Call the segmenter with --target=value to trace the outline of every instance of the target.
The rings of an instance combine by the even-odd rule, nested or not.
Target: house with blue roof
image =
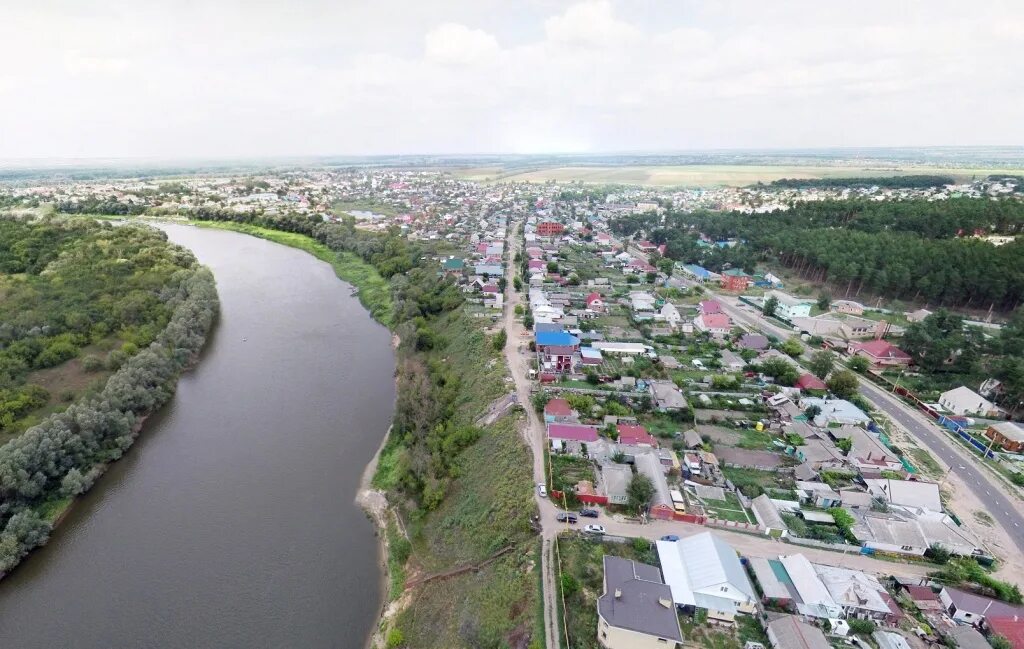
[[[702,283],[712,279],[712,273],[706,269],[696,264],[685,264],[682,268],[684,273],[697,281]]]
[[[580,342],[578,338],[566,332],[561,331],[557,332],[545,331],[541,331],[536,333],[535,343],[538,350],[547,347],[578,347]]]

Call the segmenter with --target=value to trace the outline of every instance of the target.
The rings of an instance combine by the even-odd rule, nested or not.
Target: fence
[[[850,552],[861,553],[863,548],[847,544],[842,544],[832,543],[824,541],[789,535],[783,538],[787,542],[792,544],[818,548],[846,553]]]
[[[903,397],[909,401],[919,410],[933,419],[936,423],[953,432],[980,452],[988,459],[994,459],[995,455],[989,448],[989,444],[980,441],[971,435],[962,424],[961,419],[945,416],[932,408],[915,394],[906,388],[893,383],[886,378],[875,372],[869,372],[865,375],[871,380],[887,390]]]
[[[757,523],[745,523],[714,518],[706,518],[704,524],[706,526],[761,535],[766,534],[766,528]]]

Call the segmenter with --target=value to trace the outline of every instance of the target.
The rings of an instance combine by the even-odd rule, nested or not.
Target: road
[[[995,478],[976,464],[981,460],[964,449],[927,416],[915,410],[866,379],[860,379],[860,393],[888,417],[900,425],[926,449],[938,457],[955,473],[986,508],[1020,551],[1024,553],[1024,518],[1016,502],[1012,501],[1004,491],[1005,487],[997,482]],[[744,305],[735,296],[719,295],[703,287],[708,296],[717,300],[722,306],[724,312],[738,322],[750,328],[784,339],[793,335],[793,331],[780,327]],[[632,254],[646,258],[639,250],[631,249]],[[678,279],[681,284],[688,285],[687,280]]]
[[[531,401],[531,386],[528,377],[528,358],[525,352],[530,339],[529,333],[515,315],[515,307],[523,303],[523,294],[514,290],[514,279],[517,268],[515,257],[522,247],[521,222],[517,221],[510,225],[507,243],[508,261],[506,272],[504,323],[507,339],[504,351],[507,364],[513,378],[518,400],[526,412],[526,425],[521,432],[532,453],[534,461],[533,472],[534,484],[546,483],[544,458],[545,448],[545,429]],[[561,646],[556,607],[562,604],[556,600],[555,577],[556,572],[555,541],[556,527],[550,524],[545,525],[542,516],[542,566],[544,623],[547,649],[557,649]],[[537,489],[533,489],[534,497],[542,512],[545,505],[550,506],[546,499],[540,499]],[[554,513],[550,519],[554,523]]]

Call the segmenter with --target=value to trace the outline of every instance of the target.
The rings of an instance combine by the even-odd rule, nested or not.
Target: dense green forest
[[[952,176],[938,175],[923,175],[906,175],[887,177],[814,178],[808,179],[785,178],[773,181],[766,186],[774,188],[808,189],[812,188],[825,189],[864,188],[876,186],[882,188],[917,188],[940,187],[950,184],[955,184],[955,180]]]
[[[70,361],[85,347],[112,338],[125,343],[104,358],[105,369],[114,371],[104,385],[88,391],[62,412],[55,412],[0,448],[0,572],[7,572],[32,548],[46,542],[53,520],[74,496],[88,489],[110,461],[115,460],[133,443],[143,417],[165,403],[172,395],[179,375],[200,351],[218,308],[214,279],[187,250],[170,244],[162,232],[143,226],[116,227],[87,220],[48,218],[35,221],[0,219],[0,266],[3,270],[3,297],[0,301],[0,321],[6,392],[26,389],[24,382],[34,369]]]
[[[970,237],[973,233],[1018,234],[1024,229],[1024,203],[1016,200],[953,199],[945,201],[875,201],[855,200],[794,203],[789,210],[762,214],[719,212],[669,213],[661,223],[658,216],[638,215],[617,220],[611,225],[617,233],[629,236],[644,231],[653,242],[667,244],[666,257],[690,263],[700,263],[715,271],[731,266],[751,269],[757,261],[774,261],[792,269],[808,279],[832,285],[835,297],[857,297],[863,293],[912,300],[933,305],[1013,310],[1024,300],[1024,239],[1001,247]],[[729,249],[707,248],[698,244],[700,234],[712,239],[736,238],[742,243]]]
[[[33,421],[31,416],[56,396],[31,381],[45,369],[64,365],[79,356],[83,349],[91,351],[69,373],[104,375],[104,371],[116,370],[126,358],[154,340],[167,324],[172,312],[161,291],[175,280],[175,274],[192,268],[195,262],[185,250],[168,245],[162,232],[149,228],[131,227],[117,228],[88,221],[51,218],[38,222],[0,218],[0,429],[7,437]]]

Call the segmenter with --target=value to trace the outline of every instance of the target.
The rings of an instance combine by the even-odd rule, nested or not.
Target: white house
[[[765,297],[766,301],[769,297],[775,297],[777,301],[777,305],[775,311],[775,315],[785,320],[791,320],[798,317],[809,317],[813,301],[799,298],[777,290],[770,290]]]
[[[685,608],[699,608],[707,610],[710,618],[732,624],[737,613],[752,614],[756,609],[757,597],[735,550],[719,537],[709,531],[677,541],[657,541],[657,547],[666,582],[670,586],[673,600],[677,606]]]
[[[990,401],[965,386],[961,386],[940,394],[939,401],[941,406],[957,415],[973,415],[985,417],[998,415],[999,411],[998,407]]]
[[[665,321],[668,325],[674,329],[680,325],[682,318],[676,306],[670,303],[666,302],[660,311],[660,315],[659,319]]]

